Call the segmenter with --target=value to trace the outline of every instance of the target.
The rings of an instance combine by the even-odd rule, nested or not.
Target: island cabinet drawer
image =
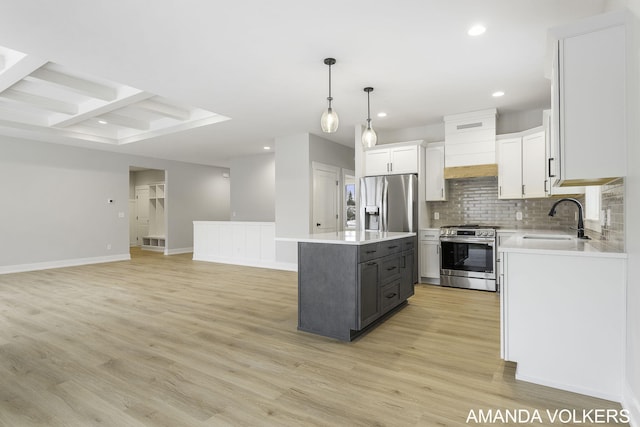
[[[360,263],[372,260],[376,258],[379,258],[383,256],[380,250],[378,243],[374,243],[363,245],[359,247],[359,261]]]
[[[393,279],[401,275],[401,270],[403,258],[402,256],[391,256],[381,260],[380,271],[380,279],[383,284],[388,281]]]
[[[411,237],[407,238],[402,240],[402,251],[406,251],[415,250],[416,244],[416,239]]]
[[[401,253],[404,249],[404,239],[398,239],[394,240],[384,241],[378,243],[380,254],[380,256],[386,256],[398,253]]]
[[[400,282],[401,281],[397,280],[382,287],[381,294],[381,308],[383,313],[387,310],[395,306],[401,302],[400,297]]]

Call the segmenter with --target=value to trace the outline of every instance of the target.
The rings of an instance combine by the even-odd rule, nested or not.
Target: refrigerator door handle
[[[388,182],[385,177],[382,181],[382,206],[380,216],[380,220],[381,224],[380,231],[384,231],[384,232],[388,231]]]

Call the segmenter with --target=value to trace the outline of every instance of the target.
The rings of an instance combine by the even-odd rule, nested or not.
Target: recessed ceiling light
[[[98,120],[99,125],[100,124],[104,124],[103,125],[108,123],[107,121],[103,120]]]
[[[493,97],[502,97],[505,93],[502,91],[497,91],[492,94]]]
[[[383,117],[386,117],[387,115],[387,113],[385,112],[380,112],[376,115],[381,118]]]
[[[269,146],[264,146],[263,149],[265,150],[269,150],[272,148]]]
[[[478,24],[479,25],[475,25],[470,28],[469,27],[468,34],[470,36],[478,36],[486,32],[486,27],[482,25]]]

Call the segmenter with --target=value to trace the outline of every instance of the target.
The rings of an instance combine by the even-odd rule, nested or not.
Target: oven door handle
[[[496,244],[494,240],[486,240],[481,238],[477,239],[471,238],[460,239],[454,238],[441,238],[441,242],[463,243],[476,243],[485,244],[492,247]]]

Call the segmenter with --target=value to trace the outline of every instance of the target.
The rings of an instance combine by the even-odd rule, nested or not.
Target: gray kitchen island
[[[416,234],[411,232],[365,232],[348,231],[313,235],[298,240],[298,330],[347,341],[351,341],[401,307],[414,292],[414,285],[417,281]]]

